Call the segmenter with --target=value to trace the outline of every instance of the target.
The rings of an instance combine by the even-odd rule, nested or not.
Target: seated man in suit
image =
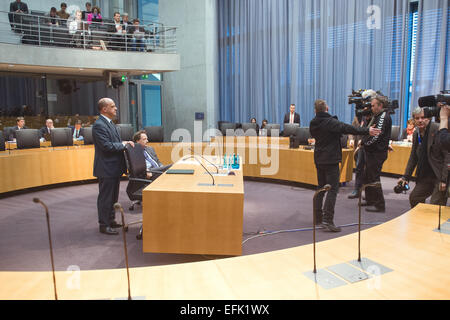
[[[133,142],[141,145],[144,149],[144,154],[146,161],[147,175],[147,179],[153,178],[153,180],[160,176],[164,172],[169,169],[173,165],[168,165],[164,166],[157,157],[156,153],[152,147],[147,146],[148,138],[145,130],[141,130],[134,134],[133,138]]]
[[[28,129],[25,125],[25,119],[22,117],[18,117],[16,120],[16,126],[14,127],[13,128],[11,136],[9,137],[9,141],[16,141],[16,131],[19,130],[24,129]]]
[[[82,122],[79,118],[78,120],[76,120],[75,125],[73,128],[72,126],[70,127],[72,130],[72,135],[74,140],[84,140],[83,133]]]
[[[40,129],[40,138],[42,142],[46,141],[50,141],[51,136],[50,135],[52,129],[54,129],[53,119],[47,119],[46,121],[46,125]]]
[[[298,123],[300,126],[300,116],[299,114],[295,112],[295,104],[291,104],[290,107],[290,111],[289,113],[285,115],[283,124],[284,123],[291,123],[289,124]]]

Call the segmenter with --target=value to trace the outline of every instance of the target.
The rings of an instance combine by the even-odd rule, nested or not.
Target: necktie
[[[294,124],[294,114],[291,113],[290,120],[291,125],[293,122]]]
[[[160,167],[158,165],[147,152],[148,151],[144,151],[145,158],[151,163],[152,167],[156,168]]]

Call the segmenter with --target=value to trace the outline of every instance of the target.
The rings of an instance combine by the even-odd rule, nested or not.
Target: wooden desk
[[[388,157],[384,164],[383,163],[382,172],[385,173],[399,175],[403,175],[405,171],[409,158],[411,151],[411,146],[401,145],[393,145],[392,146],[394,150],[388,153]]]
[[[195,169],[194,175],[163,174],[143,191],[143,251],[161,253],[207,254],[226,255],[242,255],[242,247],[244,191],[242,170],[233,169],[236,175],[232,176],[215,176],[215,186],[203,186],[198,183],[212,184],[212,178],[193,158],[185,161],[182,159],[173,165],[171,169]],[[215,173],[215,168],[200,158],[199,159],[208,169]],[[212,161],[219,162],[218,158]],[[223,170],[219,172],[227,172]]]
[[[15,142],[5,142],[5,149],[8,150],[13,150],[17,149],[17,143]],[[51,141],[40,141],[40,147],[52,147],[51,145]],[[74,140],[73,142],[74,146],[84,145],[84,141],[82,140]]]
[[[130,269],[131,289],[132,296],[142,296],[149,300],[218,300],[298,300],[302,299],[315,300],[341,300],[345,299],[358,300],[418,300],[429,299],[448,300],[450,296],[450,279],[447,274],[450,266],[450,235],[433,231],[437,228],[438,206],[421,204],[399,217],[361,232],[361,255],[391,269],[391,272],[362,281],[351,283],[332,289],[325,289],[306,277],[303,273],[313,270],[313,244],[281,250],[245,256],[171,265],[133,268]],[[81,271],[79,277],[81,284],[79,289],[69,287],[66,283],[73,283],[74,273],[65,271],[55,272],[59,299],[114,299],[126,297],[127,293],[126,270],[120,269]],[[0,273],[0,299],[29,299],[37,300],[54,299],[51,271],[43,272],[18,272],[6,271]],[[349,235],[317,243],[317,270],[326,269],[334,265],[348,262],[357,258],[358,233]],[[442,223],[450,218],[450,207],[443,207]]]

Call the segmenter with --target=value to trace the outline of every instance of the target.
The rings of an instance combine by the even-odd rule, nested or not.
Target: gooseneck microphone
[[[213,182],[212,183],[213,187],[215,184],[215,180],[213,176],[209,170],[194,156],[196,155],[190,155],[186,158],[182,160],[188,160],[186,159],[192,158],[196,160],[205,170],[211,177]]]
[[[313,252],[314,266],[313,273],[317,273],[316,266],[316,240],[315,236],[316,224],[316,198],[320,193],[327,192],[331,189],[331,185],[330,184],[326,184],[324,187],[316,191],[313,198]]]
[[[123,209],[119,202],[114,204],[114,209],[117,210],[119,209],[121,213],[122,225],[122,230],[125,256],[126,266],[127,273],[128,289],[128,300],[132,300],[131,295],[130,284],[129,269],[128,258],[127,249],[125,225],[125,221]]]
[[[218,174],[219,172],[219,168],[213,163],[207,159],[202,155],[197,153],[191,148],[190,147],[188,148],[192,153],[193,151],[194,155],[200,156],[200,157],[215,167],[217,171]]]
[[[361,206],[362,192],[367,188],[365,187],[370,187],[381,188],[381,182],[373,182],[375,183],[371,183],[363,185],[360,190],[359,195],[359,200],[358,205],[359,209],[358,226],[358,262],[361,262],[361,246],[360,248],[361,240]]]
[[[54,290],[55,300],[58,300],[57,293],[56,284],[55,271],[53,254],[52,241],[51,237],[50,220],[49,216],[48,207],[38,198],[33,198],[33,202],[38,203],[39,203],[44,207],[46,214],[47,225],[48,231],[49,244],[51,261],[53,277],[53,282]]]

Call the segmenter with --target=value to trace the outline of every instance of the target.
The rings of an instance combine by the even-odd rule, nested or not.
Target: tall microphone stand
[[[53,277],[53,281],[54,289],[55,300],[58,300],[57,293],[56,284],[55,271],[53,253],[51,236],[50,221],[49,215],[48,208],[39,198],[33,198],[33,202],[38,203],[39,203],[44,207],[46,214],[47,225],[48,231],[49,244],[51,261]]]
[[[131,295],[130,285],[129,268],[128,260],[127,247],[126,240],[125,221],[124,214],[122,206],[121,207],[120,203],[116,203],[115,205],[114,203],[114,209],[119,209],[121,213],[122,225],[123,233],[122,231],[123,236],[124,250],[125,254],[126,268],[127,272],[128,290],[128,300],[132,300]]]
[[[213,176],[209,170],[201,163],[202,162],[198,160],[195,155],[189,155],[188,157],[183,160],[185,160],[191,158],[195,159],[205,170],[211,177],[213,182],[212,185],[213,186],[215,186],[215,180]]]
[[[316,191],[313,198],[313,252],[314,266],[313,273],[317,273],[316,266],[316,239],[315,235],[316,227],[316,197],[321,193],[329,191],[331,189],[331,185],[327,184],[322,188]]]
[[[358,228],[358,262],[361,262],[361,246],[360,248],[361,240],[361,206],[362,192],[365,191],[366,187],[380,187],[381,189],[381,182],[374,182],[376,183],[371,183],[363,185],[360,190],[359,195],[359,200],[358,205],[359,209]]]

